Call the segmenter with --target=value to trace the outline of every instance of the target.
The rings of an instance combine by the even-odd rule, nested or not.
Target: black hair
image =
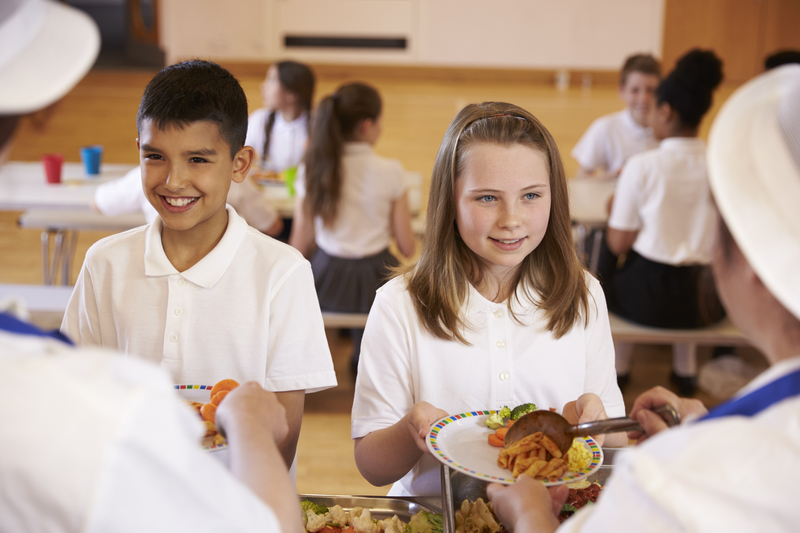
[[[706,112],[710,109],[712,102],[712,93],[719,85],[723,79],[722,62],[711,50],[693,49],[680,58],[672,72],[661,82],[656,92],[658,104],[667,103],[677,112],[683,126],[693,128],[698,127]]]
[[[161,70],[148,84],[144,92],[137,114],[137,131],[141,130],[142,120],[151,119],[158,128],[164,129],[170,126],[182,127],[194,122],[206,120],[215,122],[218,126],[220,134],[230,147],[231,159],[243,147],[246,139],[248,114],[246,96],[237,79],[225,69],[215,63],[199,60],[191,60],[169,66]]]
[[[293,61],[285,60],[275,64],[280,83],[284,90],[296,95],[300,106],[306,114],[310,114],[312,104],[315,85],[315,77],[312,70],[305,64]],[[272,110],[269,115],[265,125],[265,140],[262,153],[264,160],[268,159],[271,136],[271,131],[275,121],[276,110]],[[308,122],[309,130],[311,122],[309,118]]]
[[[788,50],[782,50],[774,53],[765,58],[764,65],[765,70],[769,70],[787,64],[800,63],[800,50],[786,49]]]
[[[305,158],[306,174],[306,188],[305,209],[313,216],[320,215],[326,225],[335,219],[342,185],[341,160],[345,142],[353,139],[357,127],[366,119],[377,120],[381,113],[382,103],[377,89],[363,83],[351,83],[338,88],[335,93],[324,98],[318,105]]]

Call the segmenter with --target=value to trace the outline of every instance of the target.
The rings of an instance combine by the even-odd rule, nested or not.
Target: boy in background
[[[655,91],[660,81],[660,64],[651,54],[636,54],[627,58],[621,71],[620,78],[619,95],[626,105],[626,109],[599,118],[593,122],[572,151],[572,155],[578,162],[580,167],[576,177],[595,177],[616,178],[625,162],[632,155],[658,147],[658,143],[653,137],[648,121],[655,102]]]
[[[279,448],[287,464],[292,464],[300,430],[305,394],[337,385],[309,263],[294,249],[265,236],[247,224],[225,201],[232,182],[243,182],[254,158],[254,150],[244,145],[247,126],[247,100],[237,80],[219,65],[203,61],[188,61],[165,68],[153,78],[145,90],[136,118],[144,194],[160,216],[151,224],[103,239],[89,249],[60,329],[78,344],[100,346],[143,356],[168,370],[176,384],[212,384],[224,378],[255,382],[276,393],[286,412],[290,432]]]

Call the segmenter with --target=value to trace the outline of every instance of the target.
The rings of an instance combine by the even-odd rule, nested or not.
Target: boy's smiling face
[[[220,134],[218,125],[214,122],[204,120],[182,125],[169,125],[162,130],[150,119],[143,119],[136,144],[140,151],[143,188],[148,201],[154,206],[163,221],[164,231],[186,232],[216,240],[220,239],[227,225],[226,200],[231,181],[240,182],[245,178],[250,165],[245,146],[232,159],[229,145]]]

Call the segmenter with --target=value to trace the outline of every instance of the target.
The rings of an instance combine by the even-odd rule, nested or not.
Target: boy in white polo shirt
[[[60,329],[78,344],[102,346],[141,356],[167,368],[176,383],[211,384],[228,377],[241,382],[253,380],[275,393],[286,410],[290,432],[280,447],[287,464],[293,463],[306,394],[337,385],[309,263],[297,251],[252,229],[225,201],[231,182],[243,182],[254,158],[254,150],[244,145],[247,123],[247,99],[236,78],[216,64],[203,61],[190,61],[164,68],[146,87],[137,116],[143,191],[160,216],[151,224],[103,239],[89,249]]]
[[[599,118],[592,123],[572,151],[573,158],[579,163],[580,167],[577,177],[595,177],[616,178],[627,160],[630,156],[658,147],[658,141],[654,138],[648,122],[655,102],[655,92],[660,80],[660,65],[654,57],[648,54],[636,54],[627,58],[620,74],[619,97],[627,104],[625,109]]]

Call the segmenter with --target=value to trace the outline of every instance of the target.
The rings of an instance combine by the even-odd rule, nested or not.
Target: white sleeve
[[[100,185],[96,190],[94,196],[94,202],[101,213],[110,216],[141,212],[143,203],[147,203],[142,186],[140,167],[137,166],[121,178]]]
[[[248,118],[248,124],[245,145],[254,148],[259,159],[264,159],[263,151],[265,136],[265,118],[267,115],[265,108],[260,108],[253,111]]]
[[[624,165],[615,189],[614,200],[608,223],[608,227],[619,230],[628,231],[639,231],[642,227],[640,211],[642,201],[641,194],[641,182],[644,170],[637,156],[634,156]]]
[[[315,392],[336,386],[337,382],[329,349],[309,261],[302,260],[295,268],[291,269],[273,289],[270,301],[270,314],[267,374],[265,378],[265,388],[274,391],[304,390],[308,393]]]
[[[593,122],[572,150],[571,154],[581,167],[587,170],[608,170],[609,162],[607,144],[607,138],[608,134],[603,117]]]
[[[197,440],[196,421],[188,418],[193,414],[182,406],[174,395],[141,394],[133,400],[128,413],[119,413],[126,418],[114,445],[108,452],[98,485],[96,498],[86,529],[91,532],[188,531],[280,531],[280,524],[271,509],[253,493],[226,470],[225,466],[208,452],[201,449]]]
[[[393,201],[399,199],[409,188],[409,184],[406,179],[405,171],[402,165],[399,161],[392,161],[392,183],[394,187],[392,197]]]
[[[102,339],[98,306],[89,265],[93,252],[91,247],[87,253],[66,309],[60,330],[72,340],[76,345],[91,346],[102,346]]]
[[[597,394],[603,402],[607,415],[611,418],[625,416],[625,406],[623,396],[616,380],[615,361],[615,353],[608,315],[607,306],[603,291],[598,281],[586,272],[589,288],[589,322],[586,328],[587,342],[586,373],[585,391]]]
[[[258,189],[251,179],[246,179],[240,183],[232,182],[227,197],[227,203],[231,205],[242,218],[252,227],[264,233],[274,226],[279,217],[278,211],[261,190]]]
[[[410,355],[412,344],[409,333],[410,329],[405,323],[405,313],[399,312],[393,307],[389,297],[395,292],[384,286],[378,293],[369,314],[362,342],[351,420],[351,439],[362,437],[373,431],[389,427],[397,422],[410,411],[415,402],[412,364]]]

